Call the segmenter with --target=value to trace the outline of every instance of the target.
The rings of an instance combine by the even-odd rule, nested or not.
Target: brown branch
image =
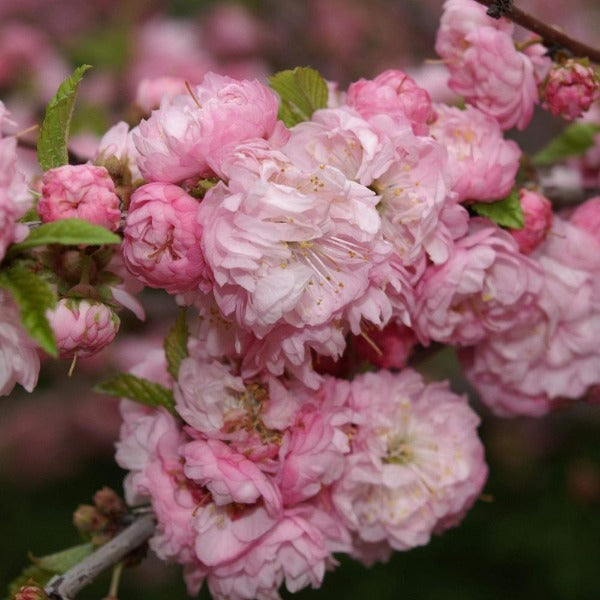
[[[63,574],[55,577],[46,585],[45,592],[51,600],[72,600],[81,589],[89,584],[102,572],[117,564],[124,558],[143,544],[153,535],[155,528],[155,519],[153,513],[145,513],[134,520],[132,524],[92,554]]]
[[[582,58],[587,57],[591,61],[600,64],[600,50],[592,47],[572,38],[560,30],[541,21],[517,7],[511,2],[501,2],[499,5],[498,0],[475,0],[479,3],[490,8],[497,14],[501,4],[500,12],[514,22],[531,31],[537,34],[542,38],[544,43],[549,49],[562,48],[571,52],[573,56]]]

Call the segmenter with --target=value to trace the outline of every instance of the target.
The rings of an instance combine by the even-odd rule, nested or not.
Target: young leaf
[[[314,111],[327,106],[328,96],[328,88],[326,82],[316,70],[308,67],[298,67],[294,69],[282,71],[269,78],[270,85],[280,96],[281,100],[279,118],[289,127],[310,119]]]
[[[68,155],[67,144],[72,116],[76,97],[79,85],[86,71],[93,67],[89,65],[82,65],[76,69],[74,73],[61,84],[56,94],[48,104],[41,128],[37,146],[38,160],[44,171],[53,168],[68,164]]]
[[[500,201],[489,203],[473,203],[470,207],[476,214],[486,217],[493,221],[500,226],[516,229],[521,229],[524,225],[524,217],[522,208],[517,190],[513,190],[508,197]]]
[[[8,290],[20,308],[22,324],[30,336],[49,354],[54,357],[58,357],[58,353],[54,333],[46,316],[46,311],[55,307],[56,303],[56,296],[49,284],[42,278],[20,265],[15,265],[0,273],[0,286]]]
[[[594,145],[594,139],[596,134],[600,132],[600,125],[591,123],[574,123],[567,127],[545,147],[533,157],[533,161],[536,166],[547,166],[564,160],[571,157],[581,156]]]
[[[28,567],[24,568],[20,574],[8,584],[8,596],[4,600],[9,600],[13,599],[22,586],[27,585],[31,580],[41,587],[45,586],[56,573],[44,570],[34,565],[29,565]]]
[[[40,557],[30,556],[32,563],[41,569],[56,574],[62,574],[94,552],[94,545],[91,543],[84,543],[52,554]]]
[[[172,391],[157,383],[126,373],[122,373],[111,379],[101,383],[94,387],[94,391],[118,397],[124,397],[154,408],[163,407],[176,416],[174,397]]]
[[[174,325],[165,338],[163,345],[168,364],[167,369],[174,379],[177,380],[181,362],[189,356],[187,344],[188,344],[189,332],[186,320],[186,309],[181,309]]]
[[[30,555],[30,559],[33,564],[23,569],[20,575],[11,582],[8,588],[9,598],[12,598],[18,591],[23,586],[33,579],[38,586],[45,586],[53,576],[62,574],[72,567],[80,562],[94,551],[94,546],[90,543],[85,543],[46,556],[38,557]]]
[[[59,220],[44,224],[32,230],[23,242],[11,246],[10,253],[14,254],[20,251],[39,246],[50,244],[73,245],[91,245],[114,244],[120,243],[120,237],[102,226],[93,224],[81,219],[71,218]]]

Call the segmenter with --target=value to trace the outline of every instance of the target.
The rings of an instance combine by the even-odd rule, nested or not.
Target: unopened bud
[[[96,507],[89,505],[80,505],[74,513],[73,516],[73,523],[78,530],[83,533],[95,533],[103,530],[108,526],[109,522],[108,518],[99,511]]]
[[[48,600],[48,597],[43,588],[38,586],[32,579],[26,585],[21,587],[17,593],[13,596],[13,600]]]
[[[594,101],[600,97],[600,83],[594,69],[584,62],[573,59],[569,59],[563,63],[555,66],[550,72],[543,89],[544,102],[543,107],[554,115],[559,116],[569,121],[579,118],[590,108]]]
[[[119,517],[125,514],[127,510],[125,503],[115,491],[105,486],[94,495],[94,502],[98,510],[103,514],[112,517]]]

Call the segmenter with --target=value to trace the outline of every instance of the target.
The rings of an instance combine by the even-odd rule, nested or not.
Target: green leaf
[[[105,228],[80,219],[72,218],[63,219],[44,224],[32,230],[23,242],[11,246],[10,250],[11,254],[31,248],[50,244],[73,245],[89,245],[118,244],[121,240],[119,236]]]
[[[24,568],[20,575],[8,584],[8,597],[11,598],[17,593],[20,588],[32,580],[38,585],[42,587],[46,585],[53,576],[62,574],[91,554],[95,549],[92,543],[85,543],[48,555],[40,557],[36,557],[30,554],[29,558],[33,564]]]
[[[489,203],[473,203],[470,207],[476,214],[488,218],[501,226],[516,229],[521,229],[524,225],[524,217],[522,208],[517,190],[513,190],[508,197],[500,201]]]
[[[40,276],[17,264],[4,271],[0,272],[0,286],[8,290],[20,308],[22,324],[30,336],[49,354],[54,357],[58,357],[58,352],[54,334],[46,316],[46,311],[55,307],[56,303],[56,296],[50,285]]]
[[[536,166],[547,166],[564,160],[571,157],[581,156],[594,145],[594,139],[596,134],[600,132],[600,125],[592,123],[574,123],[566,128],[546,146],[539,152],[533,156],[533,161]]]
[[[131,374],[123,373],[111,379],[101,383],[94,387],[94,391],[118,397],[124,397],[154,408],[163,407],[176,416],[174,397],[172,391],[159,384]]]
[[[48,104],[41,128],[37,146],[38,160],[44,171],[53,168],[68,164],[68,157],[67,142],[78,88],[85,72],[92,68],[90,65],[82,65],[76,69],[74,73],[61,84],[56,94]]]
[[[165,338],[163,345],[168,365],[167,370],[175,380],[177,380],[181,362],[189,356],[188,347],[189,330],[187,325],[186,318],[187,311],[185,308],[180,310],[175,323]]]
[[[317,70],[307,67],[298,67],[294,69],[282,71],[269,78],[270,85],[279,95],[281,99],[279,118],[289,127],[310,119],[315,110],[327,107],[328,95],[328,88],[326,82]]]
[[[56,574],[62,574],[75,565],[94,552],[94,545],[91,543],[84,543],[52,554],[41,557],[29,556],[32,563],[41,569]]]

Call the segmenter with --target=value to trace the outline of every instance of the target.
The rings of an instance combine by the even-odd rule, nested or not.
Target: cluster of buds
[[[93,499],[94,505],[84,504],[79,506],[73,514],[73,523],[79,532],[96,546],[104,544],[123,528],[124,518],[127,514],[127,507],[121,498],[111,488],[105,487],[95,493]]]

